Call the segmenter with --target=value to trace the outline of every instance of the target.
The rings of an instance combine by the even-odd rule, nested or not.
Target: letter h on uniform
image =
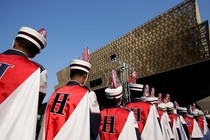
[[[50,112],[58,114],[64,115],[63,111],[67,100],[69,95],[71,94],[68,94],[56,93],[56,97],[55,98],[51,109]],[[60,104],[59,108],[58,109],[54,107],[56,107],[56,104]],[[62,94],[63,96],[62,100],[59,100],[59,98]]]
[[[110,133],[115,133],[114,130],[114,126],[115,116],[104,116],[104,123],[102,131]]]
[[[134,113],[136,120],[137,121],[141,121],[141,108],[131,108],[131,109]]]
[[[2,78],[4,74],[8,69],[9,68],[14,68],[14,66],[12,65],[1,62],[0,63],[0,80]]]

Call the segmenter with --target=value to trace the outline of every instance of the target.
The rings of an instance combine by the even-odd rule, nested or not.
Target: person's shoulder
[[[125,115],[126,116],[133,111],[129,108],[122,106],[121,106],[119,111],[120,113]]]
[[[125,106],[121,106],[122,110],[123,108],[124,110],[129,112],[132,111],[131,109]]]
[[[151,102],[143,101],[141,103],[149,106],[153,105]]]
[[[80,86],[86,89],[90,92],[91,92],[89,88],[86,86]],[[92,92],[94,92],[93,90]]]
[[[125,103],[124,107],[125,105],[125,107],[130,105],[131,103],[132,105],[132,102],[128,102],[126,103]]]
[[[32,62],[38,66],[40,67],[41,71],[44,71],[45,69],[46,68],[39,63],[35,61],[31,60],[31,62]]]
[[[131,103],[133,103],[145,105],[150,106],[152,105],[152,103],[142,100],[136,100]]]

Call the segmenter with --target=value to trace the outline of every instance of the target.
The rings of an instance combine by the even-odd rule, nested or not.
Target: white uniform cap
[[[154,99],[150,102],[154,104],[158,103],[158,98],[156,97],[149,97]]]
[[[178,112],[183,113],[187,113],[187,108],[185,107],[178,107],[177,110]]]
[[[129,90],[142,91],[143,91],[143,89],[144,85],[140,84],[128,84]]]
[[[159,108],[165,111],[166,109],[166,104],[164,103],[159,103],[158,105],[158,109]]]
[[[145,100],[143,100],[149,102],[154,103],[158,103],[158,98],[156,97],[145,97]]]
[[[199,113],[198,115],[199,111],[198,109],[195,109],[190,113],[194,116],[199,116]]]
[[[31,42],[37,47],[38,47],[39,50],[43,49],[46,45],[47,44],[46,39],[46,37],[47,33],[45,29],[41,29],[38,31],[35,30],[31,28],[27,27],[21,27],[16,37],[20,37],[25,39]]]
[[[206,114],[208,115],[205,115],[206,119],[209,119],[210,121],[210,114]]]
[[[174,108],[174,104],[172,102],[168,102],[167,104],[166,102],[166,106],[167,110],[173,110]]]
[[[123,90],[122,86],[120,86],[116,88],[106,88],[105,91],[107,98],[111,99],[116,98],[117,99],[121,97],[122,97],[122,88]]]
[[[201,110],[199,110],[198,115],[200,116],[204,115],[204,112]]]
[[[89,73],[89,72],[91,68],[91,64],[89,62],[79,59],[74,59],[71,61],[70,68],[71,69],[76,69],[84,71],[88,73]]]

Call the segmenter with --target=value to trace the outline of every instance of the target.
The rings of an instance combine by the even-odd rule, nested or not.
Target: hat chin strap
[[[14,41],[13,39],[12,44],[12,48],[14,48],[15,39]]]
[[[89,76],[88,72],[85,80],[83,83],[83,84],[80,85],[84,86],[87,81],[87,80]]]

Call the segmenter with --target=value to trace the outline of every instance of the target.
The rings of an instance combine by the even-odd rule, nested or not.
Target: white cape
[[[164,112],[162,116],[161,123],[163,135],[163,140],[167,140],[174,139],[174,137],[173,132],[169,123],[170,121],[169,117],[167,113],[168,112]]]
[[[40,75],[40,69],[38,69],[24,81],[1,105],[0,103],[0,139],[3,140],[34,140],[35,138],[36,132],[37,114],[38,106],[38,102]]]
[[[201,130],[196,120],[194,118],[194,123],[193,127],[192,136],[190,137],[195,138],[203,138],[203,135]]]
[[[161,130],[160,125],[157,118],[157,111],[155,107],[155,105],[151,105],[148,117],[143,130],[141,135],[141,139],[144,140],[163,140],[163,136]]]
[[[132,110],[129,114],[129,115],[125,124],[119,136],[118,140],[130,140],[128,139],[133,140],[137,140],[137,138],[135,128],[134,122],[135,118]]]

